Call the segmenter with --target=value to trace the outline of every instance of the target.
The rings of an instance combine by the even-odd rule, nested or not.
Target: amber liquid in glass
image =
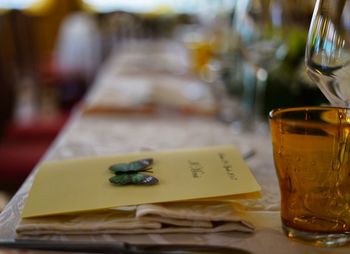
[[[327,120],[304,121],[306,119],[294,120],[272,120],[271,125],[275,165],[279,179],[281,194],[281,214],[283,225],[300,231],[330,234],[350,232],[350,164],[348,159],[349,149],[348,134],[350,130],[349,124],[341,119],[332,118]]]

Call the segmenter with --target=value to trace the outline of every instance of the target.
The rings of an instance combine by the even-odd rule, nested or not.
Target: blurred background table
[[[89,111],[109,110],[130,111],[130,103],[139,104],[132,111],[154,112],[156,103],[183,112],[209,115],[213,113],[212,100],[205,89],[201,89],[198,81],[209,83],[217,103],[216,116],[235,127],[236,132],[251,131],[256,127],[255,120],[266,122],[267,112],[274,107],[316,105],[326,102],[318,88],[305,75],[303,59],[306,37],[314,1],[290,0],[216,0],[178,0],[99,1],[89,0],[18,0],[13,1],[0,1],[0,36],[5,39],[0,42],[0,174],[0,189],[11,194],[15,192],[50,145],[64,125],[72,110],[96,83],[103,83],[105,87],[115,77],[105,75],[104,80],[95,81],[101,65],[112,59],[111,55],[137,40],[155,41],[164,39],[185,45],[190,61],[184,59],[184,51],[176,47],[157,63],[149,66],[146,60],[160,56],[154,50],[138,56],[140,49],[133,46],[134,53],[117,61],[119,80],[124,79],[124,85],[109,89],[109,97],[100,90],[91,100],[95,103],[101,96],[105,98],[103,104],[94,105]],[[184,65],[170,66],[169,57],[176,59]],[[190,95],[198,107],[191,107],[185,104]],[[153,68],[152,75],[140,74],[139,70]],[[190,79],[192,83],[181,92],[180,87]],[[158,49],[164,52],[165,43]],[[134,83],[131,91],[127,83]],[[161,89],[158,84],[158,80],[164,84]],[[134,61],[134,66],[129,65],[129,61]],[[187,71],[190,75],[179,75]],[[169,71],[175,75],[165,75]],[[121,100],[116,108],[115,102]],[[116,95],[123,94],[123,98]],[[142,61],[135,60],[141,57]]]

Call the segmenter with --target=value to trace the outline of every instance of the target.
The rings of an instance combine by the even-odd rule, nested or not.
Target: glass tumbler
[[[269,118],[272,138],[274,162],[279,182],[281,195],[281,216],[283,230],[289,238],[295,238],[310,241],[319,246],[333,246],[342,245],[348,242],[350,238],[350,178],[349,143],[350,121],[349,109],[332,107],[301,107],[297,108],[278,109],[270,111]]]

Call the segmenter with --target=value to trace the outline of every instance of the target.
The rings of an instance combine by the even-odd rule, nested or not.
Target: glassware
[[[242,0],[237,1],[233,21],[233,28],[239,37],[242,63],[242,81],[243,86],[242,101],[243,106],[246,110],[245,114],[247,119],[248,127],[255,131],[259,130],[256,125],[261,123],[264,106],[265,89],[269,71],[279,63],[279,54],[283,54],[284,48],[284,43],[282,39],[281,29],[282,23],[282,11],[280,1],[268,0]],[[255,121],[252,126],[252,119]]]
[[[286,235],[290,238],[306,240],[320,246],[334,246],[346,244],[350,239],[350,181],[349,177],[350,171],[349,146],[343,146],[347,141],[350,130],[350,119],[347,113],[347,108],[327,107],[301,107],[274,110],[270,112],[270,120],[273,148],[274,160],[279,182],[281,194],[281,216],[283,229]]]
[[[350,1],[344,0],[317,0],[309,30],[308,40],[306,50],[305,61],[308,73],[312,80],[316,83],[332,105],[340,106],[350,108],[350,16]]]

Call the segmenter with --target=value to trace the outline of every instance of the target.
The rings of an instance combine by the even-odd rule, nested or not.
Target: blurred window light
[[[0,0],[0,9],[19,9],[19,10],[28,8],[42,1],[43,0]]]
[[[86,5],[91,7],[94,10],[98,12],[109,12],[118,10],[122,11],[142,13],[152,12],[162,6],[162,7],[166,6],[175,12],[182,13],[195,13],[199,11],[203,8],[203,4],[211,8],[219,6],[223,8],[231,7],[233,2],[237,0],[215,0],[217,1],[209,0],[151,0],[102,0],[82,0]]]
[[[175,0],[121,0],[81,0],[87,6],[98,12],[110,12],[119,10],[123,11],[141,13],[146,13],[151,12],[160,8],[161,7],[166,7],[171,10],[175,12],[182,13],[197,13],[203,11],[203,8],[206,7],[212,11],[217,11],[218,8],[226,10],[231,9],[232,6],[237,0]],[[24,9],[33,8],[33,6],[40,6],[47,2],[51,2],[53,0],[0,0],[0,9],[17,9],[21,10]]]

